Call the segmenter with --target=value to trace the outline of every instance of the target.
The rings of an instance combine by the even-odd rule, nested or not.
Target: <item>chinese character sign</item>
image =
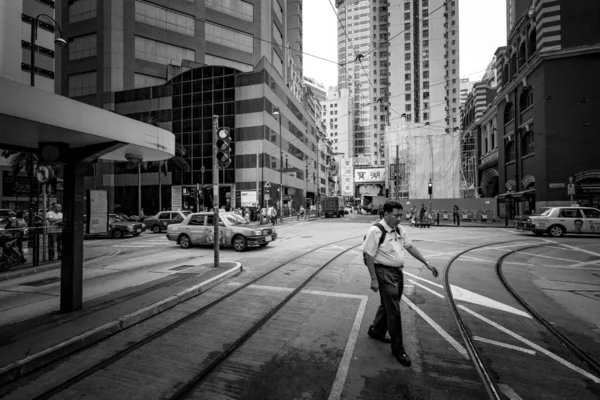
[[[342,196],[354,196],[353,167],[353,163],[351,158],[345,158],[341,160],[341,188]]]
[[[368,169],[356,169],[354,172],[354,179],[356,183],[381,182],[385,180],[385,168],[372,168]]]

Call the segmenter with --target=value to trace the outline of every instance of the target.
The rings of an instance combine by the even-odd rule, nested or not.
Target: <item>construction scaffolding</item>
[[[476,139],[473,135],[473,131],[463,131],[461,134],[460,147],[461,145],[460,162],[460,196],[463,198],[475,198],[479,197],[478,192],[478,169]]]

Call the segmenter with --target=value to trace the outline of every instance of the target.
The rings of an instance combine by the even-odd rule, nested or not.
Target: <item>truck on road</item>
[[[377,214],[379,209],[380,204],[382,207],[386,202],[386,196],[362,196],[361,208],[372,214]]]
[[[322,211],[326,218],[335,217],[343,217],[345,212],[344,207],[345,202],[343,197],[335,196],[330,197],[325,197],[322,201]]]

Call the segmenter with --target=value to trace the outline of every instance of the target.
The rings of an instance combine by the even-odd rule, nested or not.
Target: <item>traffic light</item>
[[[428,184],[428,194],[431,195],[432,193],[432,184],[431,180]]]
[[[218,166],[223,169],[229,166],[231,162],[231,138],[228,129],[222,127],[217,130],[216,146],[217,148],[217,158]]]

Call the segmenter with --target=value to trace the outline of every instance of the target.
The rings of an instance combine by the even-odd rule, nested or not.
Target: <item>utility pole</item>
[[[257,142],[256,151],[256,201],[257,213],[260,208],[260,197],[259,192],[260,194],[259,179],[259,167],[260,163],[259,156],[259,147]]]
[[[320,183],[319,172],[320,168],[319,159],[320,148],[319,147],[320,137],[320,133],[317,129],[317,182],[316,187],[317,191],[317,195],[316,199],[317,205],[317,218],[319,218],[320,194]]]
[[[219,163],[217,157],[217,147],[218,127],[219,119],[218,115],[213,115],[213,213],[214,235],[214,266],[215,268],[219,266],[219,172]]]
[[[396,164],[395,171],[396,175],[395,178],[396,196],[396,200],[400,200],[400,189],[399,185],[400,177],[399,164],[400,166],[399,159],[399,144],[397,144],[396,147]]]

